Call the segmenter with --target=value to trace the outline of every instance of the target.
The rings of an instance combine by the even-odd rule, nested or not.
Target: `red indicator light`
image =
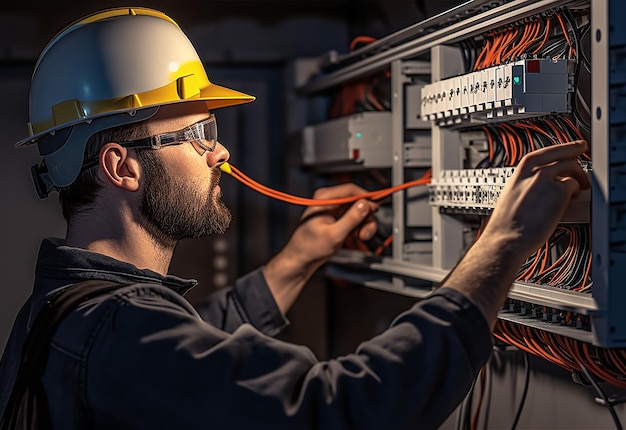
[[[528,60],[526,63],[526,72],[529,73],[540,73],[540,61],[538,60]]]

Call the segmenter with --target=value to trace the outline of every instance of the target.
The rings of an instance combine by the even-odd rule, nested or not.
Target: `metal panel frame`
[[[626,77],[623,71],[624,39],[623,23],[619,22],[623,17],[625,8],[623,2],[616,0],[592,1],[592,69],[594,78],[592,82],[592,148],[594,169],[592,179],[592,244],[594,264],[592,274],[594,282],[593,296],[601,312],[594,320],[594,329],[597,343],[606,346],[626,346],[626,320],[623,307],[626,302],[626,290],[622,285],[626,263],[626,250],[624,244],[626,229],[623,220],[626,202],[621,178],[626,175],[624,121],[625,112],[617,110],[623,107],[620,100],[626,86]]]

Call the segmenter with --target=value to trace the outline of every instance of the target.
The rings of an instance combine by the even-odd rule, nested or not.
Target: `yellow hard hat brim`
[[[209,84],[200,89],[193,85],[191,90],[193,94],[187,97],[177,99],[168,94],[168,90],[160,89],[149,92],[152,94],[133,95],[117,100],[116,113],[136,111],[143,108],[185,102],[205,102],[208,110],[248,103],[254,101],[256,97],[222,86],[208,82]],[[34,143],[41,137],[47,134],[53,133],[58,130],[105,116],[110,115],[111,101],[80,102],[73,100],[68,103],[60,104],[56,110],[59,116],[67,116],[60,125],[48,124],[41,126],[42,131],[35,131],[29,123],[31,136],[16,143],[16,147],[26,146]],[[82,112],[89,112],[94,113],[85,117],[80,116]],[[184,88],[170,90],[184,93]],[[179,81],[177,86],[184,86],[183,81]],[[99,105],[106,106],[103,110],[99,110]],[[171,84],[176,86],[176,81]]]
[[[254,101],[256,97],[212,83],[211,84],[202,89],[200,93],[200,99],[206,102],[208,109],[212,109],[248,103]]]

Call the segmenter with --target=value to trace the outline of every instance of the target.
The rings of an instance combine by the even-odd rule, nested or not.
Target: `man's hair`
[[[138,123],[116,127],[98,132],[89,139],[86,146],[84,157],[85,163],[90,163],[82,169],[77,178],[73,183],[59,190],[59,200],[61,205],[63,216],[67,222],[75,216],[90,209],[92,206],[102,186],[99,182],[97,174],[98,170],[98,157],[101,149],[106,143],[113,142],[121,142],[134,140],[148,136],[145,123]],[[143,152],[141,148],[137,150]]]

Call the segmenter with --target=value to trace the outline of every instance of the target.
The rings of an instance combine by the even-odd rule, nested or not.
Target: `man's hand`
[[[377,225],[371,214],[378,208],[378,203],[366,200],[360,200],[349,206],[312,206],[307,208],[303,214],[300,223],[283,249],[263,267],[263,273],[279,307],[284,313],[289,309],[300,293],[304,285],[317,269],[329,259],[341,246],[350,233],[356,232],[361,240],[368,240],[374,235]],[[316,199],[331,199],[362,194],[367,192],[353,183],[318,189],[312,197]]]
[[[487,224],[484,234],[498,236],[509,235],[515,248],[525,258],[540,247],[554,231],[558,223],[562,219],[571,199],[576,197],[581,191],[590,187],[587,176],[578,165],[576,158],[587,150],[587,144],[583,140],[543,148],[527,154],[517,166],[513,175],[507,183]]]

